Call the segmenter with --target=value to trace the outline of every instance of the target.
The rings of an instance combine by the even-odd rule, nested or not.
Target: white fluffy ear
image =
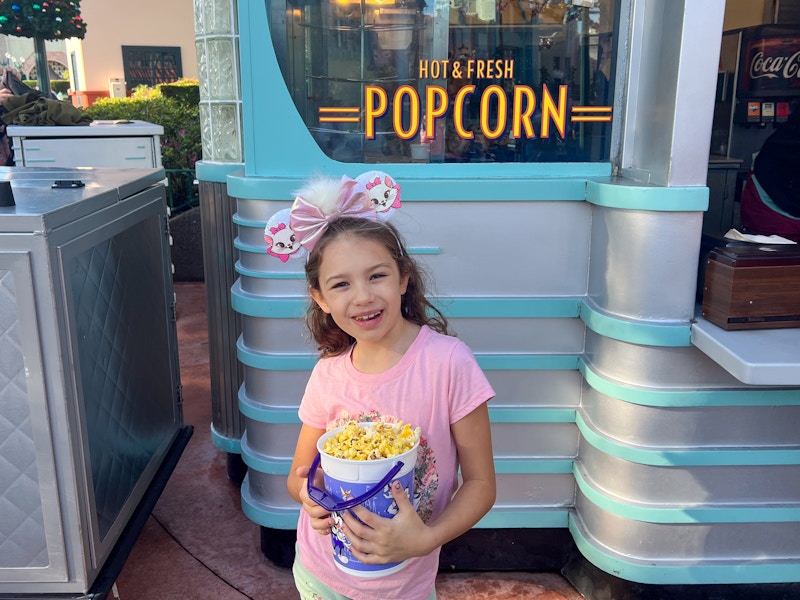
[[[320,176],[311,180],[302,187],[296,194],[308,203],[318,207],[324,215],[329,215],[335,212],[337,208],[341,191],[341,180],[333,178]]]

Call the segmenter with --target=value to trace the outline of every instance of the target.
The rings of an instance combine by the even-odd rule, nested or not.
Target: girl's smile
[[[355,316],[354,319],[359,322],[363,323],[372,321],[377,318],[381,316],[382,311],[377,312],[366,315]]]

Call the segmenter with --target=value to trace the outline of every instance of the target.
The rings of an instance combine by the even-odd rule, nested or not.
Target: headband
[[[401,207],[401,187],[384,172],[370,171],[354,179],[344,176],[339,180],[331,178],[318,178],[311,181],[298,191],[291,209],[284,209],[274,214],[267,222],[264,233],[267,253],[285,263],[291,258],[301,258],[311,251],[333,220],[344,217],[351,217],[385,221],[389,219],[395,210]]]

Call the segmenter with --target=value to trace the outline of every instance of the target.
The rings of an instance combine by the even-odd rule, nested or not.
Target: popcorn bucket
[[[323,434],[317,444],[318,453],[311,465],[308,478],[308,493],[313,500],[331,512],[334,522],[331,536],[334,562],[339,569],[351,575],[374,578],[397,572],[406,566],[407,561],[376,565],[364,564],[351,554],[349,541],[342,530],[342,513],[358,505],[362,505],[372,512],[390,519],[397,513],[398,509],[391,492],[391,483],[399,480],[409,498],[414,498],[414,472],[418,443],[411,449],[394,457],[372,460],[356,460],[336,458],[327,454],[322,450],[327,439],[344,429],[340,428]],[[316,472],[321,463],[324,474],[324,490],[313,485]],[[361,423],[362,428],[372,423]]]

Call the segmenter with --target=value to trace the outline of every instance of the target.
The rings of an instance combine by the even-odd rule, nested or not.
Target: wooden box
[[[706,263],[702,315],[709,321],[727,330],[800,327],[800,248],[796,245],[748,245],[716,248],[709,252]]]

